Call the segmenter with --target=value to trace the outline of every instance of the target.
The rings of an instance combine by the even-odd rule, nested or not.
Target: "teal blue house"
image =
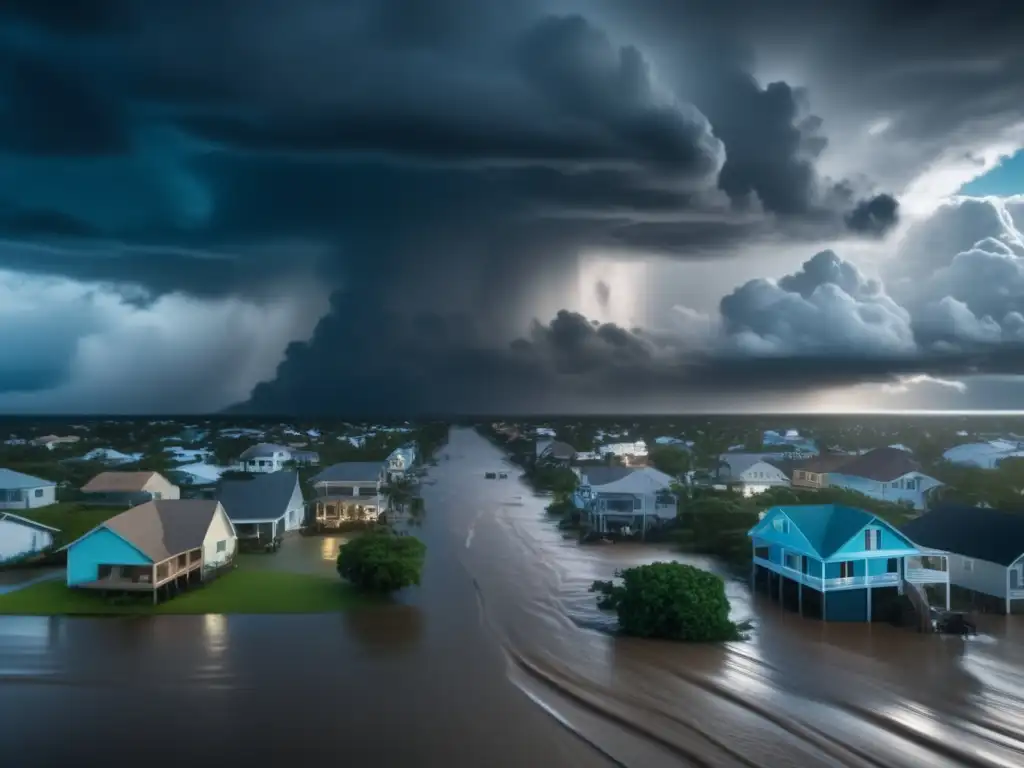
[[[923,554],[904,534],[883,520],[863,510],[839,505],[800,505],[775,507],[767,511],[757,525],[748,532],[753,548],[752,580],[755,588],[767,589],[772,596],[804,615],[815,615],[827,621],[869,621],[879,617],[879,608],[903,592],[906,581],[916,582],[917,565]]]

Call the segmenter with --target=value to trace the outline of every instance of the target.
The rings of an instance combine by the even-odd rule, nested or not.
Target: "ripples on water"
[[[513,663],[513,678],[531,697],[560,718],[588,723],[577,731],[617,758],[616,740],[636,740],[638,734],[659,747],[662,759],[671,754],[692,764],[774,766],[846,765],[851,766],[1019,766],[1024,764],[1024,652],[1010,637],[1018,618],[984,617],[983,635],[968,640],[919,634],[885,625],[825,624],[781,612],[776,605],[751,595],[745,582],[724,575],[734,621],[751,620],[757,629],[750,641],[722,646],[687,646],[613,637],[614,619],[598,609],[589,588],[594,579],[607,579],[618,569],[662,559],[682,560],[715,571],[713,559],[683,555],[657,545],[579,546],[565,537],[544,514],[545,499],[530,495],[516,481],[484,481],[483,473],[496,459],[475,446],[476,435],[455,433],[451,450],[459,459],[441,464],[428,506],[445,508],[454,489],[479,505],[466,538],[466,563],[480,587],[491,628],[499,634]],[[503,503],[505,495],[524,494],[522,506]],[[599,725],[580,714],[584,711],[608,718]]]

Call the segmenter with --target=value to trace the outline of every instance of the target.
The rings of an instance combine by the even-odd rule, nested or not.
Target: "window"
[[[865,531],[865,551],[875,551],[881,549],[881,531],[878,529],[869,529]]]
[[[962,567],[965,572],[972,573],[974,572],[974,560],[966,557],[961,557]]]
[[[854,563],[849,561],[845,561],[840,563],[840,578],[852,578],[854,575]]]
[[[38,488],[40,489],[35,489],[34,494],[35,498],[39,498],[43,497],[43,493],[44,493],[42,488]]]
[[[216,547],[216,552],[219,553],[225,552],[227,543],[225,539],[217,542]]]
[[[782,517],[776,517],[772,522],[773,530],[783,533],[788,533],[789,528],[787,519]]]
[[[162,497],[162,493],[160,492],[152,492],[152,498],[155,500],[160,500]]]
[[[801,557],[799,554],[791,553],[785,553],[785,563],[786,567],[797,571],[801,570]]]
[[[799,471],[799,470],[795,472],[796,478],[797,479],[804,479],[807,475],[808,474],[803,471]]]

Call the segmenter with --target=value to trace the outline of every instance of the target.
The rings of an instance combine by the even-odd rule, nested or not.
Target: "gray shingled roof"
[[[223,480],[217,494],[217,499],[224,507],[227,514],[233,521],[248,520],[278,520],[286,514],[288,506],[298,483],[298,474],[294,471],[280,471],[258,475],[251,480]]]
[[[106,527],[130,543],[156,563],[173,556],[202,546],[219,504],[216,500],[191,499],[150,501],[127,510],[106,521],[101,527]]]
[[[990,508],[951,505],[940,507],[908,522],[900,528],[901,532],[919,546],[1008,566],[1024,554],[1024,512],[1003,510]]]
[[[599,486],[614,482],[626,477],[636,471],[637,468],[613,466],[595,466],[589,467],[581,468],[581,474],[585,476],[591,486]]]
[[[353,483],[369,483],[377,481],[383,469],[383,462],[342,462],[326,468],[312,478],[311,482],[315,484],[320,482]]]
[[[277,444],[269,443],[258,443],[242,452],[240,456],[240,460],[246,460],[264,457],[262,458],[271,457],[274,453],[281,452],[289,453],[292,451],[288,447]]]

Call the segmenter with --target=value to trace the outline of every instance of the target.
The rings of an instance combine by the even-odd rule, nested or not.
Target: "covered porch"
[[[341,527],[345,523],[376,521],[384,510],[383,506],[384,502],[381,496],[320,496],[309,502],[310,516],[315,526],[321,530]]]
[[[934,588],[943,587],[937,598],[949,608],[950,598],[948,559],[943,554],[922,552],[910,555],[882,552],[874,556],[856,556],[842,555],[824,560],[754,539],[751,578],[753,590],[766,587],[772,598],[804,615],[807,605],[814,604],[810,615],[817,615],[826,620],[853,621],[872,621],[878,615],[883,604],[888,605],[898,596],[911,592],[910,599],[915,601],[919,594],[931,598],[927,593]]]
[[[178,554],[152,565],[98,564],[96,580],[74,584],[75,588],[109,592],[134,593],[150,593],[155,604],[161,596],[166,596],[191,583],[204,580],[204,562],[202,548],[198,548]]]
[[[284,518],[277,520],[244,520],[232,521],[237,537],[239,549],[275,551],[279,548],[283,539],[284,527]]]

